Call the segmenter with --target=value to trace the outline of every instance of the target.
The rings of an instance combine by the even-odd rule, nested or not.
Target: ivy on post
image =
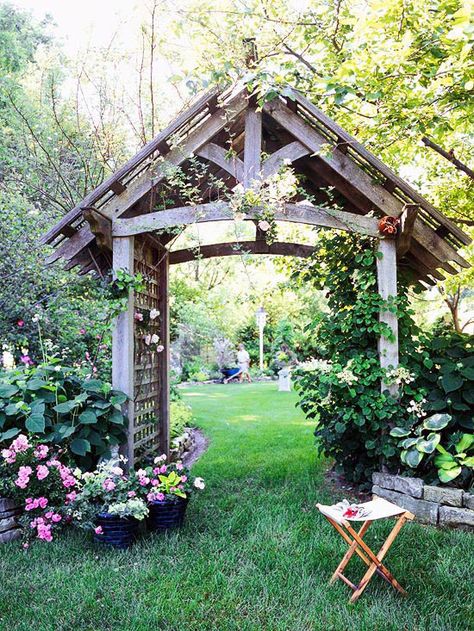
[[[122,446],[122,450],[128,459],[128,467],[132,468],[134,464],[134,436],[133,432],[134,424],[134,299],[134,291],[130,289],[128,295],[126,309],[119,314],[116,319],[112,339],[112,380],[113,388],[123,392],[130,398],[124,405],[123,411],[128,420],[127,444]],[[134,236],[129,237],[114,237],[112,245],[113,249],[113,269],[115,279],[119,270],[124,270],[130,274],[134,274]]]
[[[382,238],[378,240],[377,255],[377,272],[378,292],[383,300],[387,301],[391,298],[395,299],[397,296],[397,255],[396,240],[388,238]],[[396,313],[386,309],[381,311],[379,318],[380,322],[385,324],[392,330],[392,336],[389,338],[381,335],[378,340],[378,349],[381,367],[385,369],[390,367],[397,368],[399,364],[398,325],[398,318]],[[394,396],[398,396],[398,385],[395,383],[388,384],[382,381],[381,386],[382,391],[387,390]]]

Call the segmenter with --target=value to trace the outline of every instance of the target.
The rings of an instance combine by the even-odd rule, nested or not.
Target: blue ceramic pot
[[[148,504],[149,512],[147,519],[147,528],[151,531],[167,531],[165,530],[181,527],[184,521],[185,514],[189,498],[183,498],[175,497],[172,499],[165,499],[161,501],[157,500],[153,501]]]
[[[130,547],[136,539],[138,535],[139,521],[133,517],[121,517],[104,512],[97,515],[95,521],[96,526],[102,527],[102,534],[94,534],[94,540],[99,543],[104,545],[108,545],[114,548],[121,549],[126,549]]]

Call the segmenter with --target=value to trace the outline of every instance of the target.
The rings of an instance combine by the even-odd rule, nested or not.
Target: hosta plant
[[[44,443],[36,443],[28,439],[24,434],[20,434],[1,452],[0,467],[0,494],[17,502],[25,510],[18,520],[23,529],[24,548],[28,547],[31,540],[36,538],[48,542],[52,541],[54,533],[64,526],[70,519],[72,501],[76,499],[77,480],[72,470],[64,464],[64,452]]]
[[[398,443],[401,450],[400,457],[403,464],[412,469],[418,469],[429,476],[434,467],[440,482],[448,484],[455,481],[463,486],[469,487],[474,479],[474,434],[457,431],[442,431],[450,428],[453,420],[449,414],[435,414],[425,419],[415,427],[408,429],[400,427],[393,428],[390,433],[394,437],[403,439]]]

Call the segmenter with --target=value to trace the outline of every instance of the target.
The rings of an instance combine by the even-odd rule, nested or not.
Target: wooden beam
[[[199,248],[193,248],[171,251],[169,259],[170,265],[178,264],[192,261],[198,259],[204,259],[229,256],[237,256],[251,254],[264,254],[273,255],[292,256],[304,258],[311,256],[314,251],[313,246],[303,244],[276,242],[270,244],[260,241],[245,241],[241,242],[231,242],[200,246]]]
[[[151,232],[165,228],[215,221],[228,221],[233,219],[233,213],[228,203],[222,202],[215,202],[207,204],[170,209],[132,218],[118,219],[113,222],[112,236],[128,236]],[[377,219],[336,210],[331,208],[324,208],[301,204],[286,204],[283,210],[275,212],[275,219],[279,221],[299,223],[359,233],[377,238],[379,237],[378,224]],[[257,208],[252,212],[247,212],[246,218],[253,221],[259,213]]]
[[[88,208],[84,210],[84,217],[88,223],[91,231],[96,238],[96,242],[99,249],[105,249],[111,251],[112,249],[112,223],[109,218],[106,217],[92,208]]]
[[[128,295],[127,309],[117,317],[114,327],[112,339],[112,382],[113,388],[124,392],[129,398],[128,402],[124,404],[123,411],[128,419],[128,443],[122,447],[128,460],[128,467],[133,469],[134,461],[134,366],[134,299],[133,290]],[[113,239],[113,270],[115,276],[118,270],[123,269],[132,274],[134,273],[134,236]]]
[[[159,356],[159,364],[158,368],[159,374],[159,435],[160,451],[169,457],[170,443],[170,388],[169,384],[170,366],[170,344],[169,321],[169,254],[165,249],[164,253],[160,253],[160,258],[158,266],[159,281],[158,290],[158,308],[160,312],[160,339],[164,349]]]
[[[262,134],[262,113],[251,107],[246,110],[245,119],[245,134],[244,157],[244,188],[250,188],[253,186],[257,186],[261,176],[260,170],[261,162]]]
[[[410,205],[412,204],[406,206],[400,217],[400,223],[397,236],[397,254],[400,258],[410,250],[414,226],[415,221],[418,215],[419,209],[418,205]]]
[[[195,152],[197,156],[203,157],[224,169],[238,182],[243,182],[244,176],[244,164],[238,156],[234,155],[230,157],[228,151],[213,142],[205,144],[202,148]]]
[[[278,98],[265,104],[264,109],[268,114],[284,127],[313,152],[318,154],[318,159],[330,167],[337,175],[342,177],[353,189],[364,196],[370,204],[375,205],[382,213],[398,217],[402,214],[405,205],[399,199],[392,195],[381,185],[374,182],[370,176],[365,172],[347,155],[343,153],[335,147],[329,154],[326,150],[328,143],[327,139],[302,119],[287,108]],[[463,259],[453,247],[437,235],[434,230],[419,219],[414,222],[413,237],[442,261],[454,260],[463,267],[469,267],[469,263]]]
[[[41,239],[41,243],[51,243],[63,230],[65,226],[81,216],[83,208],[93,206],[104,195],[111,189],[114,184],[122,179],[156,151],[161,142],[177,131],[202,109],[214,99],[219,93],[219,89],[214,88],[206,93],[193,104],[177,117],[161,132],[151,141],[145,145],[142,149],[111,176],[90,193],[75,207],[70,211],[46,234]]]
[[[378,291],[381,297],[385,300],[397,296],[397,266],[396,243],[395,239],[381,239],[378,243],[377,256],[377,269]],[[393,333],[394,339],[390,340],[382,336],[379,337],[378,344],[378,349],[381,367],[386,368],[391,367],[396,368],[399,364],[398,333],[398,322],[397,315],[389,311],[382,311],[379,316],[380,322],[387,324]],[[381,387],[383,392],[386,388],[395,397],[398,392],[398,388],[397,384],[388,385],[382,382]]]
[[[262,177],[264,180],[278,172],[285,161],[290,161],[291,163],[310,154],[311,153],[308,148],[298,141],[294,141],[286,145],[269,156],[262,164]]]
[[[166,164],[180,165],[221,130],[225,128],[231,120],[246,108],[247,103],[246,94],[240,93],[223,109],[219,109],[185,139],[183,143],[170,151],[166,158]],[[146,169],[129,184],[126,190],[119,196],[115,196],[106,202],[100,209],[101,213],[113,219],[120,216],[130,208],[153,188],[166,178],[167,169],[155,164]],[[47,258],[47,263],[51,263],[61,258],[70,259],[91,242],[94,238],[87,225],[80,230],[69,240],[61,244],[51,256]]]

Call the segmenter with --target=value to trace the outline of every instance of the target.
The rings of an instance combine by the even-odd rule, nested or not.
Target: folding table
[[[350,599],[351,603],[356,602],[366,588],[374,573],[378,574],[404,595],[407,594],[382,562],[386,554],[406,521],[414,519],[414,515],[408,511],[382,498],[376,498],[371,501],[358,505],[363,514],[359,517],[343,517],[343,511],[337,505],[331,506],[316,504],[319,510],[339,533],[350,547],[337,567],[329,583],[334,583],[338,578],[347,584],[354,592]],[[397,522],[377,554],[376,555],[362,539],[373,521],[392,517],[396,517]],[[354,584],[342,573],[355,552],[369,568],[358,585]],[[353,529],[350,522],[363,521],[361,528],[357,531]]]

